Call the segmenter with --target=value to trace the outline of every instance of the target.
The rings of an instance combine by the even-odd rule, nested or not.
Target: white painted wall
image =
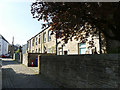
[[[26,44],[22,46],[22,54],[26,54],[27,50],[27,44]]]
[[[4,55],[8,53],[8,46],[10,44],[3,39],[2,38],[0,35],[0,55],[4,54],[2,55]]]

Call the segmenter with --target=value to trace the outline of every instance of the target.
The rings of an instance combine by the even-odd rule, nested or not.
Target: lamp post
[[[57,47],[58,46],[57,39],[57,31],[56,34],[56,56],[57,54]]]

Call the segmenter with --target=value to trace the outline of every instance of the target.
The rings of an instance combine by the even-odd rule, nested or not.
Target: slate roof
[[[7,42],[8,44],[9,42],[3,37],[0,33],[0,38]]]

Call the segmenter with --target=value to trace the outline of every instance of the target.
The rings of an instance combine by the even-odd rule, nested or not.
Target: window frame
[[[86,51],[86,43],[78,43],[78,54],[81,55],[80,49],[85,49],[85,53]],[[85,46],[80,46],[80,45],[84,45]]]
[[[35,42],[34,37],[32,41],[32,46],[34,46],[34,40]]]
[[[36,36],[36,46],[37,44],[37,43],[38,39],[37,41],[38,38]]]
[[[47,42],[46,41],[46,32],[44,32],[43,35],[43,43]]]
[[[41,39],[39,34],[39,45],[41,42],[40,38]]]
[[[51,41],[51,33],[53,32],[49,31],[48,32],[48,42]]]

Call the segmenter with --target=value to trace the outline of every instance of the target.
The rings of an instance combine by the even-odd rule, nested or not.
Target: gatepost
[[[38,73],[41,74],[41,67],[40,62],[41,60],[40,59],[41,55],[38,55]]]

